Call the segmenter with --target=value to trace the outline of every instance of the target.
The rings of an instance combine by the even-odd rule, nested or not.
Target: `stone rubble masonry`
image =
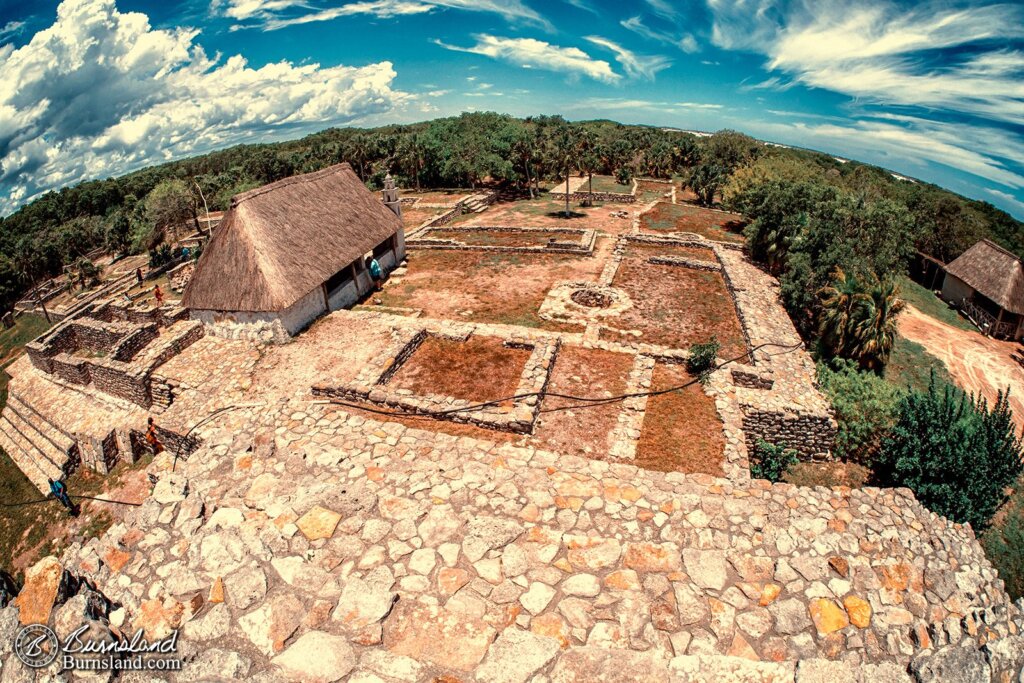
[[[576,202],[581,202],[589,200],[612,203],[636,203],[637,182],[634,178],[630,193],[595,192],[591,193],[586,190],[587,178],[583,177],[583,182],[578,182],[570,186],[572,190],[569,194],[569,201]],[[549,199],[556,201],[565,201],[566,195],[564,190],[551,189],[548,194]]]
[[[474,334],[477,326],[471,324],[442,323],[428,327],[393,327],[391,344],[363,369],[353,382],[343,386],[318,385],[312,388],[313,396],[362,401],[391,409],[398,409],[417,414],[433,415],[439,418],[497,430],[519,433],[531,433],[540,409],[540,403],[535,394],[541,394],[548,382],[560,344],[558,336],[530,340],[518,334],[499,335],[507,346],[532,350],[521,373],[515,396],[524,396],[506,404],[497,404],[469,409],[477,404],[466,400],[435,394],[417,395],[406,389],[390,389],[387,384],[430,335],[462,341]]]
[[[152,499],[130,510],[101,537],[73,542],[59,560],[43,560],[19,604],[0,610],[0,642],[12,642],[22,616],[50,623],[59,631],[84,621],[94,629],[163,634],[180,627],[179,649],[185,664],[170,680],[290,680],[667,681],[906,681],[1016,681],[1024,661],[1021,608],[1011,602],[971,530],[926,511],[906,489],[809,488],[652,471],[509,444],[497,444],[381,422],[296,398],[230,413],[221,424],[201,427],[203,446],[172,475],[165,455],[148,467],[157,484]],[[0,649],[5,680],[29,677],[9,647]],[[79,593],[54,591],[55,576],[75,576]],[[305,520],[315,517],[329,521],[311,531]]]
[[[564,228],[530,228],[474,226],[463,228],[451,228],[450,230],[469,233],[478,232],[506,232],[519,233],[542,232],[548,233],[552,232],[577,236],[577,241],[551,241],[541,246],[518,246],[478,245],[468,244],[450,239],[430,238],[430,231],[406,242],[407,248],[524,253],[555,253],[592,254],[596,240],[597,234],[595,230],[583,230]]]
[[[611,439],[612,444],[609,455],[616,460],[635,460],[648,399],[648,396],[633,396],[624,400]],[[634,365],[627,379],[625,394],[642,393],[651,389],[653,374],[656,362],[654,357],[637,354],[634,359]]]
[[[195,266],[195,261],[189,260],[171,269],[168,273],[169,288],[174,292],[178,293],[183,292],[194,274]]]
[[[101,391],[147,408],[152,405],[151,380],[153,371],[203,336],[202,324],[188,319],[188,310],[175,306],[137,308],[106,302],[86,307],[76,317],[68,318],[26,346],[27,355],[36,369],[70,383],[80,385],[92,384]]]

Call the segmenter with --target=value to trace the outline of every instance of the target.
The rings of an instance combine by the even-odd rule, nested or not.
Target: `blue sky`
[[[74,0],[29,3],[0,0],[0,210],[6,213],[48,189],[239,143],[285,139],[333,125],[374,125],[422,120],[469,110],[491,110],[518,115],[560,113],[571,119],[598,118],[699,130],[737,129],[767,140],[807,147],[880,165],[988,201],[1024,219],[1024,4],[981,2],[889,2],[881,0],[720,0],[611,2],[606,0],[204,0],[174,3],[139,0]]]

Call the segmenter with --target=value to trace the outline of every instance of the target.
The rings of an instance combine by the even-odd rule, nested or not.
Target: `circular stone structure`
[[[573,281],[557,283],[552,287],[540,308],[539,315],[543,319],[562,322],[574,322],[585,324],[591,319],[615,316],[632,307],[633,303],[629,296],[621,289],[592,282]]]
[[[570,296],[571,300],[575,303],[588,308],[608,308],[612,303],[612,298],[608,293],[588,288],[574,291]]]

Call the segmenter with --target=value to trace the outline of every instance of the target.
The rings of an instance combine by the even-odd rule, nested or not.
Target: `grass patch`
[[[603,192],[607,193],[628,194],[632,193],[632,183],[628,184],[620,184],[613,176],[603,176],[595,175],[593,178],[593,192],[598,193]],[[589,182],[586,181],[576,191],[582,193],[590,191]],[[564,184],[561,190],[564,191]]]
[[[904,389],[908,386],[913,389],[922,391],[927,390],[931,374],[934,371],[937,380],[951,384],[955,384],[944,363],[939,359],[928,353],[924,346],[899,335],[883,375],[886,380]]]
[[[899,296],[907,302],[923,313],[942,322],[963,330],[976,331],[976,327],[931,291],[913,281],[907,277],[901,276],[898,281],[899,287]]]
[[[862,488],[872,480],[872,470],[862,465],[845,462],[823,463],[799,462],[790,466],[783,477],[783,481],[800,486],[823,486],[827,487],[842,486],[853,488]]]

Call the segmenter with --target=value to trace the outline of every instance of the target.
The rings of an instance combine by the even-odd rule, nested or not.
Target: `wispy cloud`
[[[474,36],[476,42],[474,46],[464,47],[447,44],[439,40],[432,41],[442,47],[449,50],[481,55],[526,68],[536,68],[566,73],[572,76],[585,76],[592,79],[608,83],[615,83],[621,81],[621,76],[615,73],[608,62],[593,58],[579,48],[557,46],[541,40],[530,38],[515,38],[495,36],[487,34],[478,34]]]
[[[586,11],[595,15],[600,15],[599,11],[587,0],[565,0],[568,4],[582,10]]]
[[[770,0],[707,0],[714,16],[713,40],[718,47],[759,51],[769,57],[765,68],[788,75],[794,81],[881,103],[929,107],[1024,125],[1024,51],[1004,47],[1008,41],[1024,37],[1024,6],[1004,4],[958,9],[932,2],[909,10],[883,0],[867,3],[850,0],[805,0],[780,7]],[[939,68],[928,58],[938,50],[955,50]]]
[[[567,105],[567,108],[574,110],[592,110],[625,111],[638,109],[673,114],[691,113],[695,111],[715,111],[723,108],[722,104],[682,101],[674,102],[662,100],[654,100],[634,98],[611,98],[595,97],[580,100]]]
[[[648,80],[653,80],[658,72],[667,68],[673,63],[667,57],[658,55],[648,56],[639,55],[608,39],[598,36],[587,36],[587,41],[611,51],[616,55],[616,60],[621,64],[627,75],[631,78],[642,78]]]
[[[700,47],[696,39],[692,34],[675,32],[653,28],[646,24],[640,14],[620,21],[621,26],[641,36],[650,40],[670,45],[679,49],[688,54],[699,51]]]
[[[1020,216],[1024,215],[1024,201],[1008,193],[999,190],[988,188],[985,192],[999,199],[1003,205],[1008,205],[1012,207],[1017,215]]]
[[[24,29],[27,23],[23,21],[9,21],[2,27],[0,27],[0,41],[5,41],[12,37],[21,33]]]
[[[258,28],[269,31],[276,30],[296,25],[333,20],[344,16],[367,15],[383,19],[428,13],[438,10],[449,9],[491,13],[496,14],[511,22],[519,22],[551,29],[550,23],[539,14],[519,0],[360,0],[332,6],[326,5],[323,0],[213,0],[211,7],[214,13],[245,23],[236,24],[236,28]]]

